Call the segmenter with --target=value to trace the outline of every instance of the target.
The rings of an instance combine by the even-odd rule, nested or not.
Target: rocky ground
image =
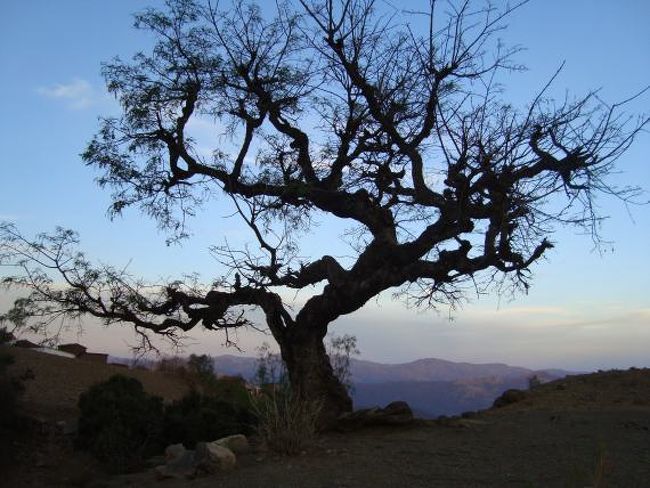
[[[256,446],[247,454],[238,454],[236,469],[191,479],[168,479],[160,481],[153,471],[109,477],[83,453],[75,453],[67,446],[50,446],[46,443],[16,446],[23,453],[18,464],[0,482],[17,487],[64,486],[116,488],[120,487],[169,488],[299,487],[307,488],[400,487],[600,487],[646,488],[650,485],[650,370],[629,370],[570,377],[535,388],[518,401],[503,407],[461,417],[434,421],[416,421],[408,425],[371,427],[324,434],[304,452],[294,457],[277,456]]]

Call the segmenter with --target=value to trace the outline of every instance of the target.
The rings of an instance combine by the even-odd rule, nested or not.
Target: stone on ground
[[[214,442],[207,443],[201,442],[196,444],[196,459],[198,467],[203,470],[209,472],[230,471],[236,467],[236,458],[234,453],[229,449]]]
[[[241,454],[246,453],[250,451],[250,446],[248,440],[244,435],[240,434],[236,434],[216,440],[214,443],[223,447],[227,448],[235,454]]]

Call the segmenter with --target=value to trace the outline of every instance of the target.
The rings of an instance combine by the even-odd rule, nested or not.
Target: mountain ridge
[[[384,363],[361,359],[351,358],[351,364],[352,382],[357,383],[368,383],[434,381],[452,381],[494,376],[498,377],[515,378],[526,376],[541,375],[555,378],[578,373],[557,368],[539,369],[533,369],[501,363],[481,363],[457,362],[435,358],[423,358],[403,363]],[[227,354],[212,357],[216,374],[235,375],[240,375],[246,379],[250,379],[254,376],[258,359],[254,357]]]
[[[513,388],[524,389],[528,387],[530,378],[536,376],[543,382],[560,378],[575,373],[559,369],[547,369],[537,370],[500,363],[489,363],[475,364],[467,362],[456,362],[435,358],[423,358],[405,363],[388,364],[353,358],[351,360],[352,397],[355,408],[365,408],[378,405],[382,406],[397,400],[407,401],[417,416],[425,418],[434,418],[441,415],[453,415],[472,410],[479,410],[491,406],[493,402],[503,391]],[[253,379],[257,365],[257,358],[227,355],[213,357],[214,367],[218,374],[240,375],[247,379]]]

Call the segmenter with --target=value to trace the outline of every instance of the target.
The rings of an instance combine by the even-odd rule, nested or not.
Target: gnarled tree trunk
[[[292,390],[299,400],[303,401],[316,402],[320,403],[320,424],[324,426],[330,425],[340,414],[352,410],[352,401],[346,389],[335,375],[325,348],[323,341],[327,328],[326,324],[316,326],[312,324],[308,326],[298,326],[291,329],[283,340],[279,341],[282,358],[286,365]]]

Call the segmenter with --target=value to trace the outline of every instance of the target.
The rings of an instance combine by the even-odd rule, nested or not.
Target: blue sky
[[[147,34],[132,29],[132,12],[162,2],[133,0],[29,0],[5,0],[0,8],[0,104],[4,116],[0,118],[0,168],[0,219],[12,220],[27,234],[50,230],[56,225],[74,228],[81,234],[83,249],[93,258],[117,265],[129,264],[131,272],[155,279],[199,270],[207,280],[218,272],[207,247],[222,242],[224,236],[236,241],[244,236],[221,202],[211,203],[192,224],[193,238],[182,247],[166,247],[154,223],[133,210],[111,223],[105,216],[110,197],[93,183],[94,172],[82,164],[79,155],[97,128],[97,116],[117,114],[117,105],[105,92],[99,64],[119,54],[123,59],[152,43]],[[552,237],[558,246],[534,269],[536,277],[529,295],[510,300],[490,296],[469,302],[449,320],[447,309],[437,313],[407,310],[388,295],[334,324],[334,332],[356,334],[364,358],[394,362],[430,357],[476,362],[499,361],[526,366],[586,369],[650,365],[647,346],[650,342],[650,267],[646,258],[650,250],[650,207],[626,208],[614,199],[600,199],[602,213],[611,217],[603,224],[602,235],[612,243],[595,252],[590,238],[565,229]],[[527,49],[516,57],[530,70],[507,79],[509,100],[523,106],[565,60],[566,66],[553,88],[556,97],[602,87],[601,96],[611,102],[626,98],[650,83],[650,31],[647,27],[650,3],[642,0],[619,2],[599,0],[537,0],[514,12],[502,37],[507,44],[519,44]],[[621,161],[614,181],[638,184],[650,192],[650,136],[644,133]],[[107,332],[89,323],[83,340],[93,349],[126,355],[131,335],[128,329]],[[189,341],[188,352],[220,354],[223,337],[198,333]],[[323,225],[307,238],[304,248],[315,251],[340,226]],[[242,332],[241,345],[249,355],[264,337]],[[629,106],[630,113],[650,112],[650,96],[645,95]],[[416,8],[421,2],[405,1],[399,7]],[[9,295],[0,298],[0,307],[8,307]],[[209,128],[196,126],[207,137]],[[344,245],[334,239],[338,250]]]

